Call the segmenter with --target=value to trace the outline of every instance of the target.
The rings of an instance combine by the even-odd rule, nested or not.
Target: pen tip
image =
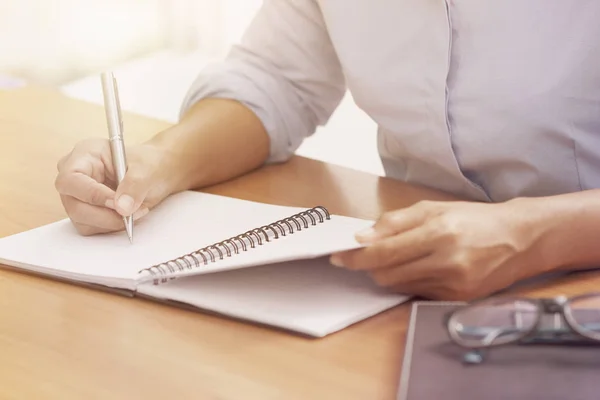
[[[130,242],[131,243],[133,243],[133,218],[129,217],[125,217],[127,218],[124,218],[125,222],[125,226],[127,235]]]

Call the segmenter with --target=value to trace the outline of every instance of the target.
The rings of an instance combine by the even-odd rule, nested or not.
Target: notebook
[[[509,345],[490,350],[483,364],[469,365],[461,362],[465,350],[451,341],[443,324],[444,314],[465,303],[458,302],[416,301],[412,305],[401,376],[398,389],[398,400],[478,399],[495,400],[528,400],[532,399],[555,400],[597,400],[600,396],[600,381],[597,374],[600,369],[600,346]]]
[[[333,252],[361,247],[354,239],[354,232],[371,225],[372,221],[330,214],[326,207],[301,208],[267,204],[193,191],[186,191],[172,195],[135,224],[133,245],[122,232],[89,236],[80,236],[67,218],[63,220],[0,239],[0,264],[10,267],[65,280],[123,291],[132,295],[229,316],[321,338],[408,300],[406,296],[389,292],[375,284],[370,277],[361,272],[347,270],[330,265],[327,256]]]

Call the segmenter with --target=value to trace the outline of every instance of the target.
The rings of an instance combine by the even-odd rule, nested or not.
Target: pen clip
[[[120,134],[122,135],[123,133],[124,128],[122,115],[120,101],[117,82],[115,77],[113,75],[112,82],[113,80],[114,95],[117,112],[117,114],[119,121]]]

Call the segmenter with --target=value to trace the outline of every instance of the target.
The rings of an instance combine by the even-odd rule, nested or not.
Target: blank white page
[[[134,224],[134,243],[130,244],[124,232],[86,237],[79,235],[68,219],[62,221],[0,239],[0,263],[73,279],[119,287],[134,287],[138,272],[142,269],[180,256],[247,231],[290,216],[306,209],[271,205],[192,191],[185,191],[168,198],[145,217]],[[313,253],[311,248],[324,245],[304,240],[302,236],[319,225],[286,237],[288,251],[294,258]],[[344,224],[334,236],[346,243],[353,244],[353,232]],[[356,227],[364,225],[367,221],[339,217],[341,221],[352,221]],[[323,224],[332,224],[331,220]],[[235,261],[233,256],[229,261]]]
[[[158,285],[147,283],[138,286],[138,292],[151,297],[177,301],[202,309],[237,318],[274,326],[316,337],[322,337],[379,313],[408,300],[407,296],[390,292],[376,285],[370,277],[361,272],[331,266],[326,258],[309,259],[236,270],[180,278]]]

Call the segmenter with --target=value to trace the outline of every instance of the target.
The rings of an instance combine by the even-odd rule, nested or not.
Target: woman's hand
[[[409,208],[384,214],[371,229],[357,234],[357,240],[367,245],[363,248],[335,254],[331,258],[332,264],[350,269],[368,271],[377,283],[400,292],[436,299],[453,300],[468,300],[487,295],[504,288],[519,280],[540,273],[548,268],[536,246],[544,234],[546,217],[540,204],[532,199],[519,199],[499,204],[487,204],[464,202],[421,202]]]
[[[57,164],[58,174],[55,181],[55,186],[60,195],[63,206],[78,232],[83,235],[89,235],[121,230],[125,228],[121,217],[132,215],[136,221],[145,215],[173,191],[173,178],[168,167],[168,160],[162,148],[149,144],[141,144],[127,149],[128,170],[122,183],[117,188],[116,177],[112,162],[109,140],[93,139],[79,142],[70,153],[63,157]]]

